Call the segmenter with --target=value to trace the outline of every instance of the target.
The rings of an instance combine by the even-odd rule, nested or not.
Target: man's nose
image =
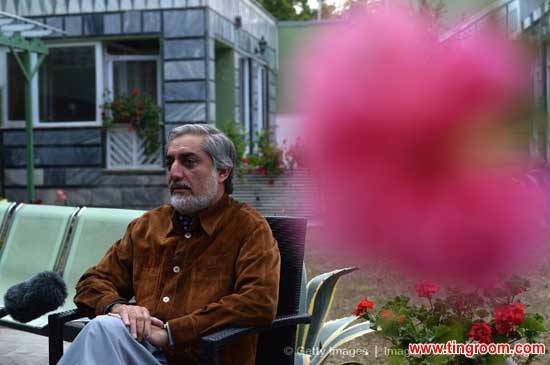
[[[179,179],[183,178],[184,174],[183,167],[177,160],[170,165],[168,173],[170,179]]]

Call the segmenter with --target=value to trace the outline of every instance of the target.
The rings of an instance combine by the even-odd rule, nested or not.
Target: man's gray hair
[[[203,136],[202,148],[212,159],[214,166],[217,170],[229,170],[228,176],[224,183],[225,193],[230,194],[233,192],[233,185],[234,167],[236,164],[236,150],[232,141],[221,131],[215,127],[207,124],[186,124],[177,127],[171,130],[168,136],[167,146],[169,146],[174,139],[183,135],[189,134]]]

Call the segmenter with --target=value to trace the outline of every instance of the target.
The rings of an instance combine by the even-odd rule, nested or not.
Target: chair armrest
[[[85,317],[78,309],[75,308],[73,309],[61,312],[54,313],[48,316],[48,324],[51,326],[52,323],[59,323],[64,324],[70,321],[80,318]]]
[[[48,316],[48,329],[49,351],[49,365],[55,365],[63,355],[64,327],[66,323],[85,316],[77,308],[67,311],[55,313]]]
[[[218,350],[221,345],[231,340],[244,335],[250,334],[261,333],[275,328],[279,328],[293,326],[310,323],[312,317],[307,313],[299,313],[297,314],[277,316],[270,325],[250,327],[235,327],[227,328],[203,337],[200,340],[201,360],[200,364],[218,364]]]

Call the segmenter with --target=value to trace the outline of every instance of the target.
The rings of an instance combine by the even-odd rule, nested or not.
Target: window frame
[[[31,84],[31,90],[33,99],[32,110],[32,121],[33,127],[42,128],[77,127],[101,126],[101,111],[99,107],[102,103],[103,77],[102,47],[100,42],[76,42],[72,43],[47,43],[46,48],[62,48],[90,46],[94,47],[95,65],[96,97],[96,107],[95,120],[87,121],[71,121],[67,122],[41,121],[39,117],[40,106],[39,103],[39,71],[36,72]],[[4,92],[2,96],[2,113],[3,127],[12,128],[25,128],[25,120],[9,120],[8,116],[9,97],[8,92]],[[7,73],[7,50],[1,54],[1,58],[0,67],[2,67],[3,79],[3,83],[5,86],[5,90],[8,90],[9,76]],[[31,53],[31,64],[35,66],[38,58],[36,53]]]
[[[156,62],[157,89],[157,96],[156,94],[157,103],[160,107],[162,104],[162,99],[161,101],[162,93],[161,94],[162,87],[161,76],[162,78],[161,69],[161,61],[160,54],[156,55],[145,54],[141,55],[112,55],[107,53],[105,48],[104,58],[106,70],[106,77],[104,86],[101,92],[102,95],[106,87],[112,94],[114,91],[114,62],[127,61],[151,61],[151,60]]]

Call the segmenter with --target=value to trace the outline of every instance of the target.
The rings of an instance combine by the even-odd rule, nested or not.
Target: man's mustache
[[[191,189],[191,184],[187,183],[189,182],[181,181],[174,181],[176,182],[171,182],[169,183],[169,187],[170,189],[177,188],[184,188]]]

